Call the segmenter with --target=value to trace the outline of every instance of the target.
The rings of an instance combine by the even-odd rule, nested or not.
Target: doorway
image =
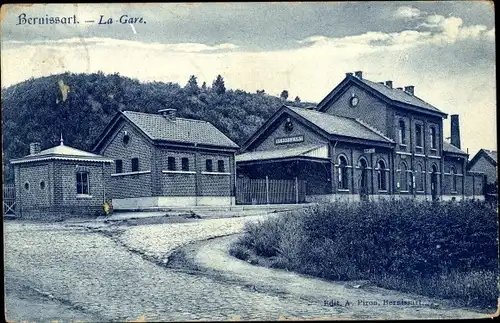
[[[367,201],[369,200],[368,195],[369,190],[368,187],[368,173],[367,169],[368,165],[366,160],[364,158],[360,159],[360,166],[361,170],[360,183],[359,188],[360,186],[360,197],[361,201]]]
[[[438,177],[437,168],[434,164],[432,167],[431,178],[431,191],[432,201],[437,201],[438,199]]]

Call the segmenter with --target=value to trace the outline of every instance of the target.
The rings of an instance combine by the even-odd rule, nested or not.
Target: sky
[[[414,84],[416,95],[448,114],[459,114],[463,150],[469,149],[471,157],[481,148],[496,150],[496,80],[494,7],[490,1],[405,2],[246,3],[94,4],[5,5],[1,7],[1,84],[6,87],[30,78],[66,72],[83,73],[98,72],[115,73],[145,81],[176,82],[184,86],[190,75],[196,75],[200,84],[205,80],[210,85],[219,73],[224,77],[226,87],[253,92],[264,88],[268,94],[278,95],[286,88],[292,97],[298,96],[304,101],[319,103],[344,77],[346,72],[363,71],[363,77],[376,82],[392,80],[395,88]],[[78,24],[37,25],[19,24],[20,14],[30,17],[77,17]],[[120,23],[120,16],[138,18],[135,23]],[[450,136],[449,118],[444,120],[445,138]],[[97,24],[102,17],[103,22],[113,18],[113,24]]]

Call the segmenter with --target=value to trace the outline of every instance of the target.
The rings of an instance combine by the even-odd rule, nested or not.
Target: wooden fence
[[[306,199],[306,181],[295,178],[294,180],[270,179],[266,177],[265,179],[238,178],[236,188],[236,204],[287,204],[304,203]]]
[[[3,213],[4,215],[9,214],[15,214],[16,197],[14,184],[7,184],[3,185]]]

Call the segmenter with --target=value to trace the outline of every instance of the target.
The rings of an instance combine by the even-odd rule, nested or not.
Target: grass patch
[[[333,203],[294,211],[259,222],[246,224],[243,235],[229,248],[231,255],[250,262],[290,270],[331,280],[370,280],[378,286],[430,296],[456,300],[465,305],[496,308],[498,295],[498,227],[496,210],[489,204],[477,201],[447,202],[435,203],[410,200],[353,203]]]

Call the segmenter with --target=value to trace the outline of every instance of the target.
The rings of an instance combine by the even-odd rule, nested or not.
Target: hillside
[[[41,142],[41,148],[45,149],[58,144],[62,132],[66,144],[73,147],[89,151],[98,136],[117,111],[129,110],[156,113],[158,109],[176,108],[179,116],[209,121],[240,145],[278,109],[285,101],[281,98],[265,94],[262,90],[254,94],[239,90],[226,90],[223,79],[219,76],[210,87],[197,85],[196,78],[192,76],[184,87],[176,83],[150,82],[145,83],[116,74],[108,75],[99,72],[91,74],[78,74],[68,73],[33,79],[2,89],[2,122],[4,181],[12,181],[13,177],[12,170],[8,163],[10,159],[24,156],[29,153],[29,143],[36,141]],[[312,104],[290,101],[285,102],[290,105],[301,106]],[[69,89],[65,98],[60,87]]]

